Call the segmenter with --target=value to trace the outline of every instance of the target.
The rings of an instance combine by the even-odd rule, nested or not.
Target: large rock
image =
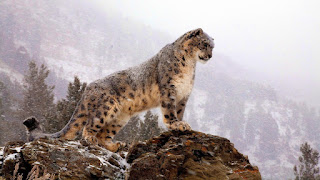
[[[128,163],[131,163],[131,167],[128,173],[128,179],[133,180],[158,179],[156,180],[185,179],[193,180],[202,179],[222,180],[227,179],[248,179],[257,180],[262,179],[258,168],[251,165],[247,157],[244,156],[235,149],[232,143],[227,139],[194,131],[178,132],[180,131],[163,132],[159,137],[155,137],[144,143],[139,143],[130,148],[127,158]]]
[[[74,141],[69,141],[63,142],[59,140],[51,139],[41,139],[28,143],[17,142],[6,144],[4,151],[4,157],[2,169],[3,176],[7,179],[11,179],[14,173],[16,164],[19,163],[19,168],[18,173],[23,175],[23,177],[27,177],[27,175],[35,165],[40,167],[40,176],[45,172],[61,179],[124,179],[124,174],[128,165],[124,159],[120,155],[109,151],[97,146],[90,146],[84,142]]]
[[[14,174],[22,174],[25,179],[33,167],[39,167],[39,176],[48,175],[55,175],[56,178],[65,179],[125,179],[125,175],[128,180],[153,180],[188,179],[192,180],[203,179],[221,180],[226,179],[261,179],[258,168],[251,165],[247,157],[244,156],[235,149],[228,139],[193,131],[180,132],[176,131],[168,131],[147,141],[136,144],[130,148],[128,153],[124,152],[117,154],[96,146],[90,145],[82,141],[63,141],[51,139],[42,139],[27,143],[19,142],[13,142],[6,145],[3,152],[2,175],[7,179],[11,179]],[[127,162],[123,157],[127,153]],[[0,164],[0,180],[1,178],[1,162]],[[0,162],[1,160],[1,147],[0,149]]]

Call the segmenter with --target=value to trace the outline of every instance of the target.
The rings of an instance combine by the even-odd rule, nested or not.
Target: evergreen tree
[[[4,117],[5,111],[10,111],[10,105],[9,94],[6,88],[6,87],[3,82],[0,81],[0,120],[5,118]]]
[[[33,60],[29,64],[29,68],[28,72],[24,76],[24,89],[23,93],[24,97],[21,107],[20,118],[24,119],[30,116],[34,116],[39,119],[42,124],[45,128],[45,130],[51,132],[52,127],[51,125],[56,119],[55,115],[56,113],[54,101],[54,96],[53,92],[54,86],[48,86],[45,81],[49,74],[49,71],[46,66],[42,64],[39,68]]]
[[[303,155],[299,157],[299,164],[298,168],[295,164],[294,169],[294,173],[296,177],[295,180],[319,180],[320,178],[319,171],[319,167],[317,167],[319,159],[319,155],[318,151],[310,147],[310,146],[306,141],[305,143],[301,145],[300,150],[302,154]]]
[[[115,137],[115,140],[117,140],[125,142],[128,144],[130,144],[134,143],[138,141],[144,141],[149,139],[155,136],[159,135],[161,135],[159,134],[165,130],[158,126],[158,116],[151,113],[151,111],[147,111],[147,112],[144,117],[144,122],[143,120],[142,122],[140,118],[136,116],[130,119],[127,125],[120,130]]]
[[[151,113],[151,111],[147,111],[147,112],[144,117],[145,118],[144,122],[141,122],[140,125],[139,139],[140,141],[144,141],[150,139],[151,137],[159,135],[162,131],[162,130],[158,125],[158,116]]]
[[[57,106],[57,116],[58,122],[56,126],[54,127],[58,130],[64,127],[64,126],[70,119],[77,105],[80,100],[85,89],[87,85],[86,83],[81,83],[78,77],[76,75],[72,84],[70,81],[68,88],[68,93],[66,99],[61,99],[63,100],[58,101]]]
[[[131,118],[126,126],[125,126],[118,132],[114,138],[115,140],[125,142],[126,144],[130,144],[134,143],[138,140],[140,128],[141,119],[137,116],[135,116]]]

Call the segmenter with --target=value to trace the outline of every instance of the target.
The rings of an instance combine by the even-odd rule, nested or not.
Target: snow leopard
[[[187,102],[193,88],[195,77],[195,70],[197,62],[205,63],[212,57],[212,53],[214,46],[214,39],[212,38],[200,28],[190,31],[184,34],[172,43],[168,44],[149,60],[137,66],[111,74],[105,78],[94,81],[88,85],[71,118],[65,127],[57,133],[51,134],[43,134],[39,128],[39,124],[35,118],[27,118],[24,123],[29,131],[29,139],[32,140],[42,137],[58,138],[68,140],[72,140],[80,135],[90,143],[102,146],[111,151],[115,152],[124,144],[120,142],[114,142],[113,138],[121,128],[125,126],[131,117],[143,111],[160,106],[164,124],[171,130],[181,130],[179,131],[191,130],[190,126],[186,121],[182,121]]]

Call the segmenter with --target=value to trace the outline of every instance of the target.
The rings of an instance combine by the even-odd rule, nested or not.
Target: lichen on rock
[[[252,166],[247,158],[236,150],[231,142],[227,139],[194,131],[187,131],[183,132],[179,131],[169,131],[151,139],[144,143],[139,143],[130,148],[127,158],[128,162],[131,163],[131,167],[128,173],[128,180],[149,179],[188,179],[192,180],[201,179],[215,179],[219,180],[226,179],[261,179],[261,176],[257,167]]]
[[[81,143],[80,141],[65,141],[65,142],[55,139],[41,139],[32,142],[19,144],[8,144],[5,148],[3,165],[2,170],[5,178],[11,178],[14,170],[15,164],[20,163],[19,173],[24,175],[24,178],[34,165],[39,165],[42,173],[45,171],[50,174],[54,174],[61,179],[85,179],[100,178],[119,179],[123,179],[125,171],[128,165],[122,157],[118,154],[113,153],[103,148],[96,146],[91,146],[85,143]]]
[[[257,167],[251,165],[247,157],[238,152],[233,145],[228,139],[199,132],[193,131],[168,131],[147,141],[138,143],[129,148],[128,152],[113,153],[103,148],[94,145],[90,145],[83,141],[63,141],[56,139],[40,139],[29,143],[17,142],[8,143],[5,147],[3,153],[3,157],[2,176],[7,179],[11,179],[14,173],[15,168],[19,167],[18,173],[26,177],[29,171],[35,166],[39,166],[39,175],[52,175],[59,179],[114,179],[143,180],[148,179],[152,180],[183,179],[189,180],[206,179],[215,179],[219,180],[228,179],[232,179],[236,180],[245,179],[260,180],[261,176]]]

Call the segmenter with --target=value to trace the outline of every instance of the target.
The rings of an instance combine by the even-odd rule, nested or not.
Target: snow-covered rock
[[[118,153],[113,153],[101,147],[90,145],[83,141],[63,141],[55,139],[42,139],[27,143],[19,142],[10,142],[5,146],[3,153],[3,165],[0,169],[3,173],[0,177],[2,176],[7,179],[11,179],[15,173],[22,175],[25,179],[35,166],[39,169],[38,176],[57,177],[60,179],[126,179],[133,180],[146,179],[157,179],[161,180],[172,179],[193,179],[197,178],[208,179],[245,179],[260,180],[261,176],[257,167],[251,165],[247,157],[237,151],[228,139],[199,132],[193,131],[168,131],[145,142],[140,142],[132,146],[128,152],[121,151]]]
[[[36,141],[25,143],[20,142],[7,144],[4,151],[2,171],[5,178],[11,179],[17,163],[19,163],[18,173],[23,175],[23,177],[27,177],[27,175],[31,170],[32,167],[36,166],[40,166],[40,176],[46,171],[47,174],[53,174],[61,179],[90,179],[94,178],[109,179],[124,179],[125,170],[129,167],[124,158],[119,155],[120,154],[113,153],[103,148],[96,146],[90,146],[84,142],[76,141],[67,141],[63,142],[59,140],[41,139]]]

